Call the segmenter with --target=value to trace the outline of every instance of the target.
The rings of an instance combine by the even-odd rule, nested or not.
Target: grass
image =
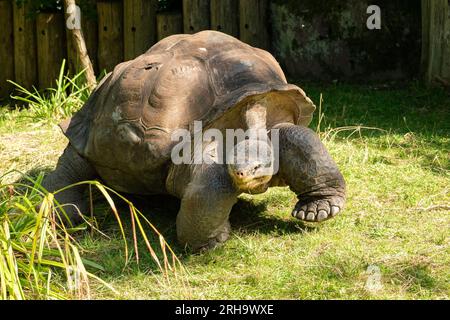
[[[87,99],[89,95],[89,90],[84,80],[84,70],[71,77],[65,74],[65,60],[63,60],[58,77],[55,88],[49,88],[43,92],[39,92],[36,88],[30,90],[21,86],[21,85],[9,80],[10,83],[13,84],[18,92],[18,95],[13,95],[12,99],[25,103],[29,111],[27,116],[32,118],[36,122],[53,122],[58,119],[70,117]]]
[[[96,280],[112,290],[110,286],[86,270],[85,266],[89,265],[96,269],[103,269],[99,265],[81,257],[77,243],[71,235],[71,230],[64,227],[60,222],[52,208],[54,203],[52,194],[43,195],[39,190],[39,185],[43,175],[38,178],[32,185],[20,183],[4,185],[0,185],[0,193],[1,197],[0,210],[0,299],[12,299],[17,300],[30,299],[63,299],[67,297],[84,298],[89,298],[90,294],[89,279]],[[42,203],[41,208],[36,208],[36,203]],[[21,192],[15,188],[22,188]]]
[[[101,266],[103,270],[91,270],[94,274],[114,287],[117,294],[95,282],[91,284],[91,299],[176,299],[180,298],[289,299],[448,299],[450,295],[450,96],[440,89],[426,89],[414,83],[400,87],[380,87],[340,85],[322,86],[307,84],[302,86],[317,104],[322,93],[321,115],[317,114],[310,128],[316,128],[344,174],[348,187],[348,201],[344,212],[336,218],[321,224],[305,224],[295,220],[289,214],[295,202],[295,196],[286,188],[274,188],[262,195],[241,197],[230,216],[234,234],[224,246],[203,254],[192,254],[176,244],[175,219],[179,204],[175,199],[164,197],[131,197],[132,202],[159,230],[180,259],[187,273],[179,275],[184,281],[165,275],[151,256],[145,253],[146,243],[141,237],[137,242],[137,249],[141,251],[139,264],[132,259],[125,265],[124,247],[120,229],[106,201],[95,202],[98,227],[108,238],[87,231],[76,233],[75,238],[84,258]],[[52,169],[67,142],[54,123],[24,116],[33,111],[0,111],[0,174],[14,169],[34,175]],[[125,230],[130,230],[133,224],[126,204],[115,197]],[[380,286],[368,286],[373,268],[379,271]],[[152,232],[148,240],[155,248],[159,248],[160,238]],[[3,184],[17,181],[21,176],[13,173],[2,180]],[[132,233],[127,232],[131,257],[135,251]],[[163,251],[155,250],[155,254],[162,259]]]
[[[83,257],[79,251],[86,251],[78,242],[75,233],[90,230],[92,235],[109,237],[97,229],[97,219],[89,216],[85,216],[85,222],[75,227],[69,225],[63,221],[64,207],[55,201],[55,194],[79,184],[89,184],[90,190],[95,189],[106,201],[115,218],[123,243],[124,267],[133,256],[139,265],[139,250],[137,244],[140,238],[145,242],[147,251],[168,284],[172,276],[176,278],[184,274],[184,268],[162,235],[142,213],[127,199],[113,190],[97,181],[80,182],[72,186],[67,186],[53,193],[49,193],[41,187],[43,175],[39,174],[35,180],[27,175],[21,175],[22,179],[15,183],[0,184],[0,299],[64,299],[68,298],[91,299],[90,286],[93,280],[110,290],[114,295],[118,292],[88,269],[104,270],[101,265]],[[128,205],[128,210],[133,226],[125,230],[115,203],[118,199]],[[160,260],[147,236],[152,233],[159,239],[158,247],[163,256]],[[132,234],[134,253],[130,253],[125,231]],[[184,276],[178,282],[183,286]],[[10,175],[6,173],[0,180]]]

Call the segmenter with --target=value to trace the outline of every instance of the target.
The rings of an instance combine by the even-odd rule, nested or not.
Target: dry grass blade
[[[0,185],[0,299],[64,299],[74,294],[79,298],[90,298],[90,292],[89,280],[94,279],[107,287],[111,289],[111,286],[87,271],[85,265],[98,269],[102,267],[81,257],[78,244],[63,224],[58,223],[59,215],[58,206],[52,193],[42,193],[40,183],[28,177],[29,182],[34,181],[34,185],[28,185],[23,183]],[[66,278],[67,288],[61,286],[60,277]],[[37,213],[35,207],[39,207]]]
[[[128,244],[127,244],[125,232],[118,212],[113,200],[105,189],[104,186],[97,182],[93,182],[94,185],[98,188],[105,198],[110,206],[115,216],[117,221],[124,240],[125,256],[125,264],[129,263],[128,262]]]

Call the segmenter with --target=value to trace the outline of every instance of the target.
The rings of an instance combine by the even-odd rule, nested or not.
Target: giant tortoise
[[[181,198],[181,205],[176,219],[177,237],[181,244],[190,246],[194,249],[211,248],[227,239],[230,231],[229,214],[240,193],[262,193],[272,186],[287,185],[298,197],[292,216],[305,221],[322,221],[333,217],[343,209],[345,198],[345,182],[337,166],[316,134],[308,128],[315,106],[300,87],[288,83],[278,63],[268,52],[248,45],[228,35],[214,31],[203,31],[192,35],[173,35],[160,41],[143,54],[133,60],[121,63],[101,81],[82,108],[71,118],[60,125],[69,142],[54,171],[45,177],[42,185],[51,192],[80,181],[97,179],[120,192],[143,195],[166,194]],[[201,121],[203,131],[214,129],[224,132],[231,129],[254,130],[267,134],[249,134],[239,141],[233,139],[237,155],[239,150],[248,151],[251,146],[260,144],[276,132],[278,137],[277,152],[273,151],[274,143],[270,144],[271,152],[249,153],[240,161],[209,161],[181,163],[173,161],[173,149],[180,142],[173,139],[173,133],[181,129],[193,133],[194,121]],[[66,204],[65,211],[73,223],[78,223],[88,208],[85,184],[57,193],[56,198],[59,203]],[[213,139],[203,139],[200,144],[224,147]],[[268,171],[273,165],[277,160],[278,170]]]

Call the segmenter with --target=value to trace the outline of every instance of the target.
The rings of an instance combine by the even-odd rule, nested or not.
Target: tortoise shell
[[[269,127],[277,123],[289,121],[297,124],[309,125],[315,106],[299,87],[288,83],[277,61],[266,51],[252,47],[228,35],[214,31],[203,31],[192,35],[176,35],[165,38],[153,46],[146,52],[133,60],[119,64],[102,80],[83,107],[69,120],[60,125],[74,148],[95,165],[99,172],[113,180],[112,175],[116,175],[120,185],[128,185],[124,173],[132,180],[141,179],[142,175],[152,176],[136,188],[143,188],[150,183],[152,189],[161,188],[155,182],[164,175],[164,168],[170,160],[170,153],[174,144],[169,135],[178,128],[189,129],[195,120],[202,121],[204,127],[234,128],[243,127],[242,117],[239,108],[253,100],[264,100],[267,107],[267,122]]]

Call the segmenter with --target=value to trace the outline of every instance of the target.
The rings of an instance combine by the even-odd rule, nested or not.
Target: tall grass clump
[[[53,193],[46,192],[41,186],[42,174],[36,179],[25,177],[26,183],[0,184],[0,299],[66,299],[70,298],[87,299],[91,297],[90,285],[92,281],[98,282],[115,292],[113,288],[93,273],[104,269],[96,262],[83,258],[83,250],[77,241],[74,233],[90,227],[95,232],[102,234],[88,219],[81,227],[73,228],[66,225],[63,218],[64,210],[57,202],[54,196],[66,188],[60,190]],[[153,226],[131,202],[117,194],[128,204],[133,226],[131,230],[136,259],[139,263],[139,256],[137,248],[138,241],[141,236],[147,246],[149,253],[158,266],[168,284],[172,275],[179,279],[177,272],[183,271],[182,265],[157,229]],[[95,181],[89,181],[90,186],[97,188],[107,201],[117,219],[124,240],[125,254],[125,266],[129,261],[129,253],[125,230],[115,204],[110,194],[112,190]],[[162,258],[158,257],[151,245],[145,230],[145,225],[149,226],[159,237]]]
[[[60,120],[69,117],[82,106],[87,99],[90,93],[87,84],[83,81],[84,70],[71,77],[65,73],[65,60],[63,60],[55,88],[48,88],[40,92],[34,87],[30,90],[10,80],[7,80],[14,85],[19,94],[10,96],[15,100],[26,104],[29,111],[29,117],[36,122],[51,122]]]

